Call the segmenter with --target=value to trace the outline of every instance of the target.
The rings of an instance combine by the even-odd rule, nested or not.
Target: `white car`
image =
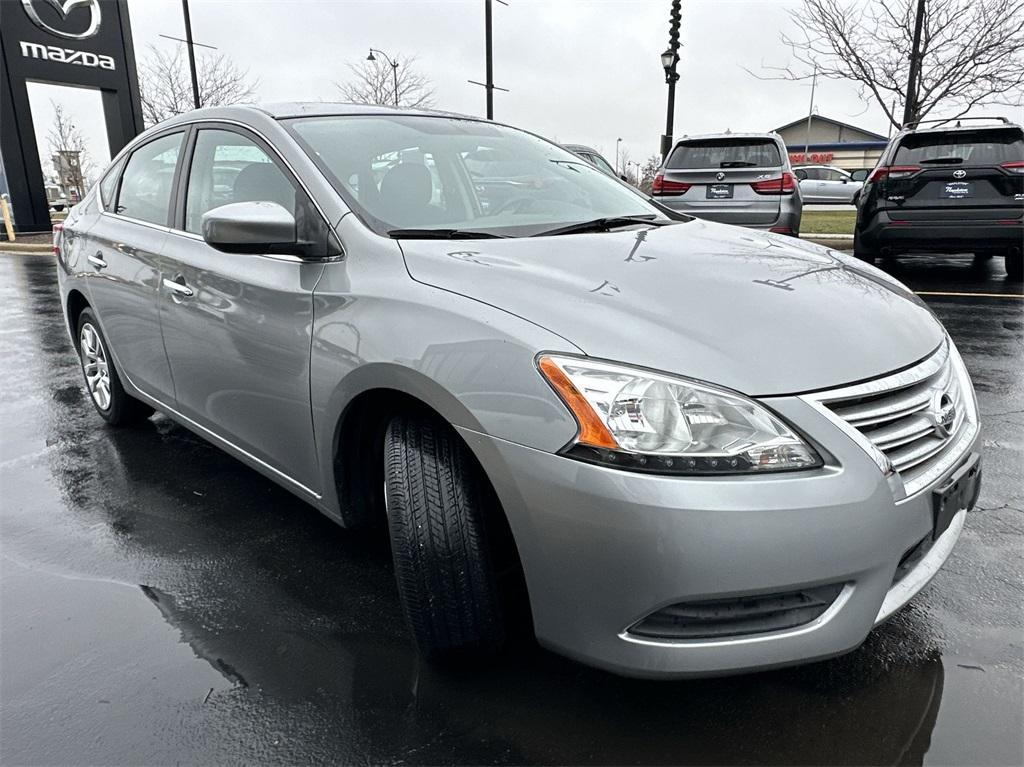
[[[799,183],[801,194],[805,203],[824,203],[853,204],[857,193],[863,187],[863,179],[856,180],[852,174],[837,167],[822,165],[797,166],[793,169]]]

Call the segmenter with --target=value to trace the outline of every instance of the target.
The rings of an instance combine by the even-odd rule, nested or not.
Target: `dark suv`
[[[911,252],[973,253],[977,259],[1003,254],[1009,279],[1022,280],[1022,246],[1024,242],[1024,129],[1001,118],[980,118],[997,124],[920,127],[920,123],[911,123],[891,141],[864,186],[859,199],[854,245],[856,256],[872,262],[877,256]]]

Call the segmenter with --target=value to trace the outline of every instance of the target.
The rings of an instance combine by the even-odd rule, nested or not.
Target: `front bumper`
[[[770,476],[688,478],[642,475],[583,463],[466,430],[460,430],[495,486],[515,537],[528,586],[536,634],[541,644],[580,661],[629,676],[669,678],[758,670],[830,657],[855,649],[873,628],[923,588],[948,556],[963,526],[964,511],[907,575],[893,585],[902,557],[931,532],[933,522],[930,490],[955,469],[913,496],[897,501],[888,482],[866,453],[824,416],[802,401],[790,398],[769,403],[805,433],[817,435],[827,465],[819,470]],[[826,611],[810,623],[779,631],[707,640],[668,640],[639,637],[626,630],[653,611],[682,602],[768,594],[842,583],[840,594]]]

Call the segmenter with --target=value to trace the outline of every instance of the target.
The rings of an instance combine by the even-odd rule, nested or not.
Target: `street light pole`
[[[616,145],[616,151],[615,170],[617,174],[621,172],[620,167],[620,145],[623,139],[621,138],[617,138]]]
[[[399,90],[397,70],[399,66],[398,62],[394,60],[383,51],[370,47],[366,61],[377,61],[373,53],[377,53],[384,57],[385,61],[392,67],[394,87],[393,94],[393,100],[394,106],[399,107]]]
[[[665,74],[668,87],[666,130],[661,141],[661,151],[663,162],[666,158],[672,146],[675,100],[675,84],[680,79],[676,69],[679,59],[678,53],[679,45],[679,30],[681,18],[681,0],[672,0],[670,15],[670,29],[669,46],[661,56],[661,61]]]
[[[196,61],[192,33],[188,0],[182,0],[185,31],[185,39],[187,47],[190,69],[194,106],[197,109],[201,107],[201,103],[197,75]]]
[[[812,84],[809,111],[806,127],[804,159],[805,164],[810,162],[808,157],[812,119],[814,108],[814,98],[816,86],[817,67],[815,63],[812,79]]]

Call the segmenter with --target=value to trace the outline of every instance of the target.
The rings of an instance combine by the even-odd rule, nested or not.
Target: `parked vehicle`
[[[412,635],[426,657],[486,655],[527,622],[545,647],[627,676],[668,677],[742,671],[815,660],[849,651],[925,586],[952,550],[979,489],[978,416],[972,385],[957,350],[937,319],[913,293],[872,266],[819,246],[676,214],[535,135],[488,121],[448,114],[323,103],[202,109],[158,124],[130,143],[55,235],[61,299],[92,403],[109,426],[122,426],[161,411],[347,527],[388,524],[399,591]],[[465,161],[490,152],[512,159],[537,182],[496,206],[484,207]]]
[[[580,157],[609,175],[618,178],[623,178],[608,162],[598,151],[586,145],[572,144],[564,144],[564,148]]]
[[[855,235],[855,253],[861,260],[872,261],[879,256],[915,252],[940,253],[970,253],[979,259],[1002,254],[1009,279],[1019,281],[1024,277],[1024,132],[1021,127],[1002,118],[970,120],[963,117],[955,126],[911,124],[892,139],[866,183],[860,197]]]
[[[64,210],[68,207],[68,201],[61,188],[55,184],[46,184],[46,192],[48,204],[50,210],[60,212]]]
[[[676,142],[653,182],[652,195],[667,207],[705,219],[792,235],[799,235],[802,210],[801,192],[791,169],[786,148],[780,136],[773,134],[720,134],[685,138]]]
[[[798,181],[803,203],[828,204],[852,204],[857,193],[863,185],[863,181],[855,181],[850,173],[834,166],[816,165],[794,166],[793,172]]]

